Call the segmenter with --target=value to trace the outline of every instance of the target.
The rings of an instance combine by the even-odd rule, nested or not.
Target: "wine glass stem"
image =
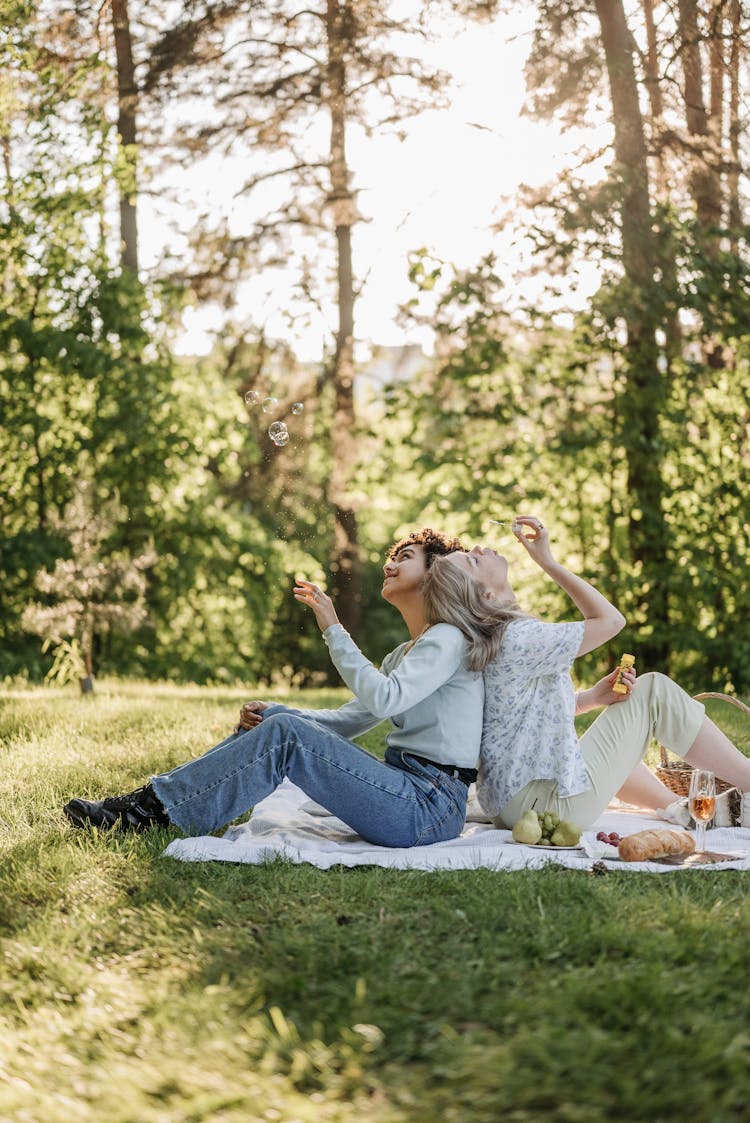
[[[702,852],[705,850],[706,822],[701,820],[696,820],[695,832],[696,852]]]

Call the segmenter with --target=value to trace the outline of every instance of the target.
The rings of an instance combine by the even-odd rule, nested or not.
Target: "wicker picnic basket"
[[[660,765],[656,767],[656,773],[661,782],[678,796],[689,796],[690,779],[693,766],[681,759],[669,760],[664,746],[659,745],[661,761]],[[706,692],[694,695],[695,700],[715,699],[727,702],[742,710],[745,714],[750,715],[750,707],[735,697],[730,695],[716,692]],[[717,795],[730,789],[732,785],[717,776],[715,780]]]

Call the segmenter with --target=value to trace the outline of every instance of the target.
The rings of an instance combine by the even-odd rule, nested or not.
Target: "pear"
[[[519,819],[513,827],[512,834],[514,841],[528,845],[534,845],[538,843],[542,836],[542,830],[536,814],[533,810],[527,810]]]
[[[578,844],[582,833],[582,829],[574,823],[566,820],[562,820],[558,824],[551,837],[552,844],[556,846],[574,846]]]

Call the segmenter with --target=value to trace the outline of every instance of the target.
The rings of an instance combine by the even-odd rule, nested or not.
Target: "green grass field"
[[[371,869],[321,871],[277,862],[262,867],[181,864],[160,856],[172,833],[101,837],[69,828],[59,809],[70,795],[122,792],[216,743],[234,723],[239,704],[253,692],[104,682],[93,699],[51,689],[7,690],[0,706],[1,801],[0,930],[3,957],[0,1038],[0,1118],[17,1123],[250,1121],[392,1123],[580,1123],[681,1121],[735,1123],[750,1117],[750,916],[747,873],[594,874],[549,867],[540,872],[399,872]],[[748,722],[718,708],[712,714],[747,749]],[[338,704],[345,693],[305,694],[304,705]],[[376,731],[364,743],[378,751],[383,733]]]

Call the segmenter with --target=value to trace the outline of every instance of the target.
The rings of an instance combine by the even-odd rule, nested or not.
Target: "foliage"
[[[625,612],[632,630],[617,639],[642,653],[641,666],[672,668],[696,688],[750,689],[746,649],[736,624],[747,612],[747,412],[748,270],[747,229],[738,222],[737,177],[719,175],[738,158],[737,92],[746,44],[737,9],[716,9],[710,22],[699,12],[700,38],[692,36],[684,17],[694,6],[659,7],[658,26],[649,25],[654,6],[597,5],[591,12],[577,4],[537,4],[537,20],[527,66],[528,112],[568,125],[595,117],[606,97],[612,140],[604,153],[589,152],[553,184],[523,194],[524,209],[506,220],[505,229],[533,248],[532,272],[548,278],[528,300],[528,275],[500,285],[491,258],[460,275],[420,254],[409,271],[419,291],[410,311],[435,327],[440,342],[435,363],[417,387],[391,393],[391,446],[409,444],[409,470],[419,474],[434,506],[473,533],[495,534],[487,518],[506,520],[521,505],[535,505],[555,528],[559,556],[603,587]],[[531,592],[533,607],[555,618],[570,608],[522,566],[517,588]],[[579,276],[594,264],[599,270],[600,286],[583,308],[576,294]],[[694,79],[702,59],[712,84],[710,106]],[[684,86],[668,80],[671,63],[683,68]]]
[[[388,390],[387,462],[423,484],[402,501],[403,521],[449,522],[449,530],[488,540],[510,551],[515,589],[528,609],[555,620],[570,616],[570,603],[516,549],[512,536],[489,521],[507,522],[517,510],[538,510],[552,529],[558,557],[607,592],[626,615],[630,626],[613,644],[586,659],[592,673],[611,667],[620,649],[643,651],[655,627],[649,610],[655,582],[660,583],[669,600],[669,626],[658,638],[667,646],[669,660],[640,666],[671,670],[692,689],[750,690],[746,649],[736,621],[748,610],[746,496],[742,482],[747,461],[747,352],[750,324],[729,313],[732,360],[719,372],[709,372],[699,358],[704,319],[694,321],[694,338],[684,331],[684,359],[673,358],[668,400],[660,421],[668,547],[656,572],[631,553],[630,523],[641,514],[628,487],[628,460],[633,445],[632,420],[621,404],[629,373],[623,351],[619,281],[601,287],[589,311],[562,316],[510,299],[489,258],[472,270],[457,272],[443,263],[439,279],[431,262],[411,272],[418,281],[429,276],[410,309],[411,316],[427,315],[439,334],[436,359],[420,380]],[[671,224],[670,235],[690,262],[692,226]],[[705,299],[719,307],[719,293],[704,285]],[[694,281],[684,272],[685,293],[689,295]]]
[[[130,6],[138,78],[139,190],[168,154],[186,158],[192,171],[203,155],[230,147],[251,161],[239,188],[270,203],[260,229],[216,212],[196,221],[178,272],[194,300],[220,300],[233,317],[205,360],[176,359],[173,334],[186,291],[122,272],[115,209],[126,184],[114,134],[114,76],[103,11],[6,2],[0,51],[3,178],[0,188],[0,459],[4,474],[0,521],[0,672],[41,678],[52,662],[23,623],[37,573],[63,567],[69,549],[56,528],[81,479],[90,481],[95,508],[118,496],[124,512],[107,550],[122,557],[158,553],[145,594],[146,616],[135,631],[98,635],[96,657],[101,669],[134,675],[229,682],[250,678],[312,682],[331,672],[315,626],[289,596],[295,574],[336,581],[327,564],[336,553],[335,509],[355,512],[363,576],[361,643],[379,657],[403,636],[400,620],[378,597],[383,550],[398,532],[425,521],[514,548],[488,520],[505,521],[520,505],[537,508],[554,528],[559,556],[608,591],[627,615],[631,629],[617,640],[694,687],[750,690],[750,652],[735,623],[747,616],[749,349],[747,231],[741,221],[743,125],[737,100],[745,82],[746,33],[736,5],[719,5],[691,38],[683,17],[690,5],[605,6],[629,19],[624,61],[631,64],[644,149],[629,165],[622,158],[622,106],[616,104],[598,7],[540,2],[528,65],[528,111],[568,125],[591,121],[608,105],[613,144],[586,153],[552,185],[522,194],[504,228],[533,249],[531,275],[508,276],[491,254],[463,273],[419,250],[409,264],[417,291],[411,312],[436,331],[437,354],[411,386],[366,398],[357,387],[358,421],[337,425],[331,349],[308,367],[249,320],[246,277],[271,285],[277,264],[294,265],[311,314],[333,283],[334,228],[360,220],[349,180],[343,197],[332,190],[329,131],[318,126],[332,107],[332,43],[346,46],[350,121],[355,131],[394,126],[439,91],[436,76],[402,53],[446,6],[432,3],[404,23],[385,5],[329,5],[300,10],[281,0],[262,10],[248,3]],[[306,406],[283,450],[269,443],[266,418],[242,401],[253,387],[278,396],[281,417],[297,399]],[[521,559],[515,586],[530,607],[556,620],[570,611],[563,597]],[[710,103],[687,84],[697,53],[712,84]],[[583,302],[576,286],[590,265],[599,271],[599,288]],[[473,19],[508,6],[467,0],[457,10]],[[343,507],[331,489],[335,463],[348,477]],[[648,216],[632,237],[634,183]],[[324,23],[333,10],[348,17],[331,41]],[[591,656],[591,672],[613,662],[613,648]],[[710,222],[707,183],[722,206]]]
[[[49,649],[54,648],[54,657],[50,668],[45,677],[45,682],[60,687],[76,681],[80,684],[87,678],[88,669],[78,641],[75,637],[71,640],[62,639],[56,644],[49,638],[45,639],[42,645],[42,652],[46,654]]]
[[[88,676],[93,675],[95,643],[98,637],[110,631],[130,633],[143,623],[145,616],[146,570],[156,564],[156,555],[149,551],[134,557],[126,551],[109,552],[108,545],[126,511],[115,498],[94,509],[90,486],[80,481],[73,496],[61,517],[50,519],[50,531],[61,539],[69,539],[70,558],[57,558],[53,571],[42,569],[35,575],[35,587],[47,598],[47,603],[28,605],[23,614],[22,623],[26,630],[42,636],[48,643],[59,645],[70,639],[76,643],[66,649],[69,662],[74,662],[79,651]],[[59,676],[64,663],[52,670]]]
[[[15,40],[2,40],[10,111],[0,209],[4,301],[0,316],[0,452],[4,476],[4,501],[0,515],[0,671],[39,674],[49,667],[23,623],[23,612],[34,596],[34,574],[64,565],[65,546],[55,529],[81,478],[90,481],[92,504],[101,505],[117,494],[124,512],[110,549],[137,558],[152,541],[158,557],[147,593],[148,618],[134,635],[108,634],[97,638],[99,665],[132,673],[226,680],[261,674],[295,662],[294,628],[279,654],[273,635],[275,615],[288,619],[287,599],[295,571],[312,569],[309,550],[317,548],[315,508],[301,490],[294,501],[309,547],[284,546],[282,527],[286,493],[263,431],[251,423],[237,395],[243,374],[232,368],[226,381],[216,363],[179,365],[170,354],[170,334],[180,295],[165,286],[147,286],[108,262],[107,211],[101,200],[111,171],[102,155],[108,124],[95,99],[82,119],[71,113],[100,61],[81,50],[79,68],[49,45],[53,30],[37,26],[30,8]],[[251,475],[256,483],[256,505],[239,484]],[[305,622],[303,643],[312,649],[312,633]],[[311,657],[313,665],[322,661],[318,642]]]
[[[312,315],[326,292],[333,292],[336,262],[334,233],[337,203],[351,207],[350,225],[363,219],[350,195],[352,185],[337,182],[337,160],[346,166],[343,134],[340,152],[331,150],[331,120],[338,107],[345,111],[345,135],[396,128],[400,120],[444,101],[445,74],[433,71],[406,50],[430,33],[418,16],[399,14],[378,2],[296,5],[288,0],[273,0],[259,9],[241,0],[208,3],[183,6],[175,23],[164,21],[155,33],[148,20],[139,28],[146,50],[141,83],[145,104],[160,111],[169,102],[176,110],[163,122],[159,142],[162,152],[173,148],[185,159],[226,150],[247,155],[247,164],[238,164],[237,191],[243,198],[256,194],[269,201],[266,214],[249,229],[220,214],[205,215],[195,231],[193,258],[185,271],[200,294],[237,306],[237,285],[254,273],[293,260]],[[347,76],[341,108],[332,104],[338,95],[334,70],[340,62]],[[260,150],[267,155],[262,166],[256,159]],[[345,189],[347,199],[334,195]]]
[[[352,136],[395,127],[399,121],[443,101],[443,76],[408,54],[406,47],[427,34],[420,12],[408,15],[376,0],[322,2],[300,7],[289,0],[273,0],[260,8],[242,1],[186,6],[176,26],[166,25],[153,43],[141,84],[150,101],[179,103],[174,129],[159,136],[162,148],[170,145],[191,159],[231,149],[239,173],[231,211],[238,197],[255,208],[260,218],[239,224],[232,213],[206,215],[195,227],[188,266],[182,268],[196,293],[239,312],[243,302],[243,281],[291,264],[298,275],[303,314],[316,317],[327,337],[320,381],[326,383],[326,425],[318,424],[326,443],[325,518],[330,540],[330,581],[342,623],[354,631],[360,625],[361,580],[358,511],[350,502],[355,425],[354,372],[355,309],[357,286],[351,232],[362,220],[347,153]],[[336,326],[321,312],[324,303],[336,308]]]

